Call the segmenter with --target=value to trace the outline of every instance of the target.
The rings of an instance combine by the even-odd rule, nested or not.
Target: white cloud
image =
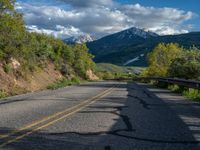
[[[125,5],[120,8],[120,11],[125,12],[123,13],[130,17],[135,26],[148,29],[155,32],[159,34],[176,34],[183,33],[180,31],[183,31],[184,34],[187,29],[183,29],[182,23],[192,18],[194,14],[193,13],[189,11],[187,12],[173,8],[164,8],[146,7],[140,5],[140,4],[137,4],[133,5]]]
[[[72,36],[76,36],[83,35],[83,34],[79,29],[72,26],[65,27],[60,25],[56,25],[56,27],[53,31],[53,28],[52,30],[50,29],[38,28],[38,26],[34,25],[29,25],[31,26],[27,26],[27,29],[31,32],[43,33],[46,34],[55,36],[56,38],[60,38],[64,39],[69,37]]]
[[[69,9],[63,9],[57,6],[53,6],[45,5],[46,6],[33,5],[26,3],[16,3],[16,9],[24,13],[24,18],[26,22],[29,29],[30,30],[38,32],[42,32],[64,38],[80,34],[88,33],[99,37],[116,32],[120,31],[133,26],[153,31],[159,34],[175,34],[184,33],[188,32],[189,27],[183,25],[184,22],[191,19],[195,15],[189,11],[188,12],[181,10],[173,8],[166,8],[144,7],[139,4],[119,5],[114,5],[113,0],[90,0],[86,1],[80,0],[61,0],[65,2],[73,7]]]
[[[113,1],[111,0],[59,0],[62,1],[73,6],[74,7],[94,7],[105,6],[109,6],[113,5]]]

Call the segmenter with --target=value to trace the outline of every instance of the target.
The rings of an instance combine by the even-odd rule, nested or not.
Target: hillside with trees
[[[95,64],[92,60],[93,56],[89,54],[86,45],[77,44],[75,45],[69,45],[65,44],[62,40],[53,38],[54,37],[36,33],[30,33],[26,31],[24,22],[22,18],[22,15],[15,11],[14,6],[15,1],[7,0],[1,0],[0,3],[0,82],[1,86],[0,93],[10,94],[12,95],[25,92],[35,90],[42,88],[58,80],[62,80],[64,78],[67,80],[71,80],[75,78],[82,79],[88,79],[90,75],[88,75],[88,71],[92,72],[94,68]],[[42,82],[38,80],[38,76],[44,76],[43,80],[44,84],[38,87],[33,86]]]
[[[147,68],[145,72],[146,76],[161,77],[173,77],[178,78],[189,79],[200,80],[200,50],[195,47],[193,47],[186,49],[182,47],[175,43],[171,43],[167,44],[163,43],[160,43],[154,48],[152,52],[148,54],[149,67]]]
[[[200,50],[195,47],[193,47],[186,49],[178,45],[179,44],[171,43],[167,44],[161,43],[162,44],[158,44],[148,56],[149,65],[147,69],[143,72],[145,77],[169,77],[174,78],[191,80],[198,81],[200,80]],[[198,89],[190,88],[186,88],[186,87],[175,84],[171,84],[162,82],[153,82],[156,86],[167,88],[174,92],[180,93],[189,98],[190,99],[199,101],[200,99],[200,94]]]
[[[122,66],[124,65],[133,66],[139,66],[144,67],[148,66],[147,56],[149,52],[151,52],[154,47],[160,43],[177,43],[187,49],[193,46],[193,45],[197,47],[198,48],[200,48],[200,32],[193,32],[184,34],[174,35],[168,35],[162,36],[156,35],[152,33],[146,32],[140,29],[135,29],[136,31],[138,30],[141,32],[132,32],[132,28],[107,36],[95,41],[87,43],[87,45],[90,51],[95,57],[94,61],[97,63],[110,63]],[[135,60],[127,64],[130,60]]]

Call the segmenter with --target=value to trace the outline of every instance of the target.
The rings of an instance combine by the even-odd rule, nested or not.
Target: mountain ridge
[[[186,48],[192,47],[193,45],[199,47],[200,47],[200,32],[193,32],[175,35],[168,35],[160,36],[155,33],[151,32],[150,33],[143,30],[142,32],[146,33],[149,36],[141,36],[131,31],[134,28],[131,28],[117,33],[115,33],[107,36],[95,41],[87,43],[87,48],[88,46],[90,52],[95,56],[94,60],[98,63],[111,63],[117,65],[124,65],[143,66],[147,66],[147,59],[146,59],[149,52],[159,43],[177,43]],[[128,33],[133,33],[132,38],[129,38],[129,35],[125,33],[127,33],[128,30]],[[119,39],[120,36],[124,38]],[[137,30],[141,30],[143,29],[139,29]],[[125,34],[126,36],[123,35]]]
[[[65,43],[74,44],[81,44],[94,41],[96,39],[94,38],[88,34],[84,34],[86,35],[74,36],[70,37],[63,40]]]

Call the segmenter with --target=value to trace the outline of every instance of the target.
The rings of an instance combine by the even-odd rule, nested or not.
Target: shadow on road
[[[78,113],[77,115],[84,118],[84,115],[92,114],[94,117],[94,121],[99,119],[102,125],[107,125],[106,122],[101,122],[105,119],[97,116],[114,116],[110,118],[114,124],[108,128],[110,130],[99,130],[97,126],[97,131],[92,132],[90,131],[81,132],[74,128],[69,131],[59,132],[50,132],[41,131],[33,134],[16,143],[10,144],[4,147],[8,149],[21,150],[33,149],[40,150],[38,149],[59,150],[71,150],[75,149],[80,150],[84,149],[89,150],[97,149],[114,150],[130,150],[134,149],[141,150],[152,150],[150,149],[159,150],[200,150],[200,107],[198,103],[192,102],[188,102],[176,99],[176,95],[145,85],[140,85],[132,83],[125,84],[121,83],[112,94],[106,97]],[[0,133],[11,131],[11,129],[1,128]],[[165,98],[163,99],[159,98],[156,94],[165,94]],[[166,94],[174,96],[174,99],[170,99]],[[96,86],[109,87],[112,85],[102,85],[104,84]],[[95,86],[93,85],[87,84],[82,86]],[[76,122],[81,125],[82,122]],[[87,122],[89,127],[90,122]]]

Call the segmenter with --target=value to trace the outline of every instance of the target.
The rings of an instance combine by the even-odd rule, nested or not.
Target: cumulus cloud
[[[63,39],[73,36],[77,37],[75,36],[78,36],[85,34],[83,33],[79,30],[79,29],[72,26],[65,27],[60,25],[56,25],[55,29],[51,29],[39,28],[38,26],[34,25],[31,25],[27,26],[28,31],[33,32],[42,33],[50,35],[53,35],[54,37]]]
[[[74,7],[94,7],[105,6],[109,6],[113,5],[113,1],[111,0],[59,0],[64,2],[68,4],[69,4]]]
[[[182,23],[192,18],[194,15],[193,13],[189,11],[187,12],[173,8],[164,8],[146,7],[139,5],[141,4],[136,4],[134,5],[125,5],[119,8],[121,12],[130,17],[133,22],[135,26],[145,28],[155,32],[159,34],[174,34],[185,33],[187,29],[183,29]]]
[[[17,3],[15,8],[19,11],[24,13],[24,18],[28,28],[32,31],[41,32],[54,35],[57,37],[66,38],[72,36],[88,33],[93,35],[97,37],[101,37],[105,35],[113,33],[135,26],[135,27],[144,28],[147,30],[150,30],[162,35],[165,34],[175,34],[184,33],[188,32],[188,27],[183,25],[184,22],[191,19],[195,15],[189,11],[188,12],[181,10],[173,8],[166,8],[144,7],[139,4],[119,5],[114,6],[112,0],[89,0],[85,1],[81,0],[63,0],[67,5],[71,5],[73,7],[67,9],[61,8],[57,6],[45,5],[41,6],[37,5],[33,5],[26,3]]]

